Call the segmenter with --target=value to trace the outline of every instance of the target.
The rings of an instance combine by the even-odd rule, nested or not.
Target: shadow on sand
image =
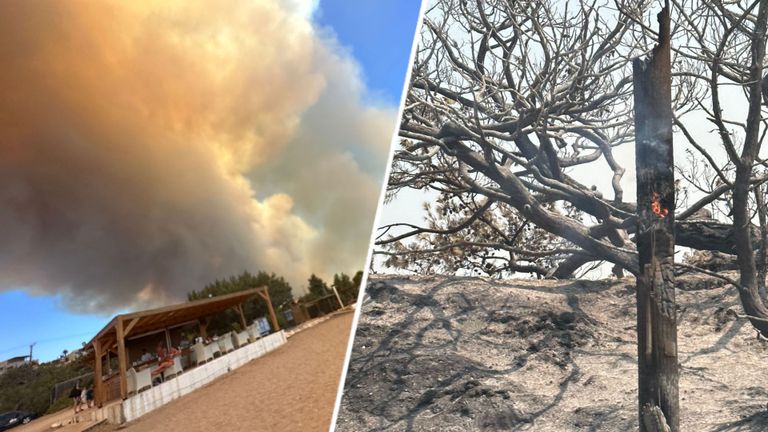
[[[343,398],[341,419],[337,426],[338,430],[356,430],[344,417],[355,416],[370,430],[404,430],[408,431],[451,430],[501,431],[506,430],[536,430],[537,419],[561,403],[569,387],[585,378],[569,354],[577,349],[588,353],[585,342],[592,338],[592,328],[599,323],[582,310],[576,288],[571,293],[563,283],[568,310],[530,315],[519,309],[512,299],[482,302],[483,293],[474,292],[471,296],[459,290],[445,291],[468,282],[463,278],[452,278],[424,284],[425,291],[416,293],[398,288],[404,281],[396,279],[372,282],[366,290],[372,301],[364,309],[358,327]],[[556,385],[560,388],[554,396],[531,395],[515,384],[514,375],[534,357],[546,359],[565,375]],[[607,404],[578,410],[574,414],[576,430],[602,430],[601,425],[606,422],[628,431],[637,427],[633,418],[622,418],[619,407]],[[514,288],[552,293],[552,289],[531,285]],[[591,284],[591,289],[598,291],[609,289],[611,284]],[[482,357],[482,352],[504,356],[502,361]],[[501,285],[489,282],[489,288],[497,291]],[[634,358],[621,356],[620,361],[633,362]],[[468,350],[476,349],[478,355],[466,355]]]

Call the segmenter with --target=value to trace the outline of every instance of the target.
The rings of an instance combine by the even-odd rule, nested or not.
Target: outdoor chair
[[[227,333],[218,339],[219,348],[221,353],[224,354],[228,353],[234,350],[234,347],[232,343],[231,334]]]
[[[237,348],[243,347],[249,343],[249,336],[247,331],[242,331],[238,333],[232,333],[232,337],[234,345]]]
[[[128,390],[128,394],[134,393],[138,393],[147,388],[152,388],[151,373],[150,368],[146,368],[142,370],[137,372],[133,367],[128,370],[127,382]]]
[[[250,342],[253,342],[257,341],[260,337],[260,331],[256,322],[254,322],[249,327],[248,325],[247,330],[249,337]]]
[[[221,355],[221,350],[220,352],[219,346],[217,342],[211,342],[205,346],[206,354],[206,358],[208,359],[212,359],[216,357],[216,354]]]
[[[127,372],[126,380],[127,388],[127,394],[137,393],[136,392],[136,372],[134,368],[130,368]]]
[[[177,355],[174,359],[174,364],[170,367],[163,371],[163,379],[164,381],[170,378],[170,377],[174,377],[182,373],[183,369],[181,363],[181,358]]]
[[[206,348],[204,344],[198,342],[192,346],[192,362],[197,366],[208,361],[213,358],[208,356],[209,352]]]

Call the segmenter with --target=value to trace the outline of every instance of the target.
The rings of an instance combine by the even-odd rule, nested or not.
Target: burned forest
[[[682,307],[675,292],[691,291],[687,281],[704,277],[707,288],[732,290],[727,307],[729,319],[751,328],[754,344],[763,344],[768,335],[766,279],[768,152],[763,144],[768,126],[768,80],[765,53],[768,16],[768,1],[728,2],[701,0],[560,2],[436,0],[427,5],[414,58],[385,198],[386,204],[417,196],[424,201],[422,222],[395,219],[382,224],[375,235],[373,269],[382,284],[397,277],[478,277],[491,287],[531,278],[556,291],[557,281],[608,279],[634,288],[632,340],[636,345],[635,427],[644,432],[679,431],[686,406],[680,385],[684,359],[679,356],[678,327]],[[530,423],[515,421],[486,430],[514,430]],[[364,348],[355,345],[351,366],[367,357]],[[383,315],[368,316],[364,308],[360,331]],[[705,304],[708,289],[696,286]],[[377,309],[374,288],[371,309]],[[356,408],[342,404],[350,415]]]
[[[597,262],[608,262],[633,275],[639,275],[637,242],[638,202],[624,198],[626,186],[634,183],[617,153],[634,166],[634,117],[632,61],[652,52],[658,33],[652,2],[564,5],[557,2],[489,2],[439,1],[426,13],[420,45],[417,50],[388,188],[390,201],[405,189],[428,190],[436,194],[425,225],[391,224],[380,227],[375,253],[387,256],[390,265],[440,273],[468,267],[486,275],[524,273],[560,279],[573,277]],[[768,314],[758,293],[764,291],[766,226],[764,202],[767,164],[761,148],[765,137],[763,91],[766,8],[761,2],[724,5],[717,2],[671,2],[671,115],[679,160],[675,166],[675,245],[687,249],[689,258],[676,263],[675,272],[706,271],[730,266],[739,270],[746,313],[766,320]],[[701,255],[722,258],[718,266]],[[757,319],[752,324],[768,333]],[[652,209],[647,200],[641,210]]]

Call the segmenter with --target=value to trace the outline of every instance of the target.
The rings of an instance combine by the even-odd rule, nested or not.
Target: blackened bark
[[[734,238],[734,226],[714,221],[677,221],[675,228],[676,244],[698,250],[703,250],[716,251],[731,254],[736,254],[736,246]],[[759,240],[759,236],[756,227],[752,226],[749,228],[753,241]]]
[[[765,201],[765,191],[764,186],[758,186],[754,191],[759,223],[760,239],[760,250],[756,253],[757,261],[757,275],[758,273],[757,287],[762,301],[765,302],[766,298],[766,289],[765,285],[766,279],[766,247],[768,244],[768,218],[766,214]],[[766,93],[765,78],[763,81],[763,96]]]
[[[572,278],[574,273],[582,266],[590,262],[596,261],[599,259],[593,255],[585,254],[574,254],[565,259],[549,276],[556,279],[565,279]]]
[[[633,65],[638,217],[637,240],[640,272],[637,279],[638,382],[638,412],[641,432],[657,432],[648,427],[647,416],[649,410],[663,413],[663,419],[671,432],[679,432],[678,369],[676,335],[677,328],[674,284],[675,206],[674,169],[672,133],[669,2],[658,16],[660,29],[658,43],[648,60],[634,59]]]
[[[752,39],[752,62],[750,66],[750,82],[748,90],[749,104],[744,141],[741,156],[735,161],[736,169],[733,192],[734,237],[740,274],[740,283],[738,287],[741,301],[747,315],[764,319],[768,317],[768,311],[758,293],[757,270],[751,232],[751,216],[748,206],[750,180],[755,160],[760,150],[761,142],[759,138],[762,100],[762,74],[766,43],[766,22],[768,18],[768,0],[760,0],[754,35]],[[751,324],[764,336],[768,337],[768,321],[750,319]]]

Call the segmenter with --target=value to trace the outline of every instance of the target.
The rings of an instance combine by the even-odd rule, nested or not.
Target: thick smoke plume
[[[232,0],[184,2],[0,2],[0,244],[0,289],[22,288],[42,294],[61,293],[71,308],[84,311],[106,311],[171,302],[219,277],[261,269],[284,275],[299,288],[312,271],[327,277],[338,271],[355,271],[363,266],[395,113],[393,108],[369,107],[361,101],[365,91],[356,66],[332,38],[314,28],[309,17],[310,3]]]

